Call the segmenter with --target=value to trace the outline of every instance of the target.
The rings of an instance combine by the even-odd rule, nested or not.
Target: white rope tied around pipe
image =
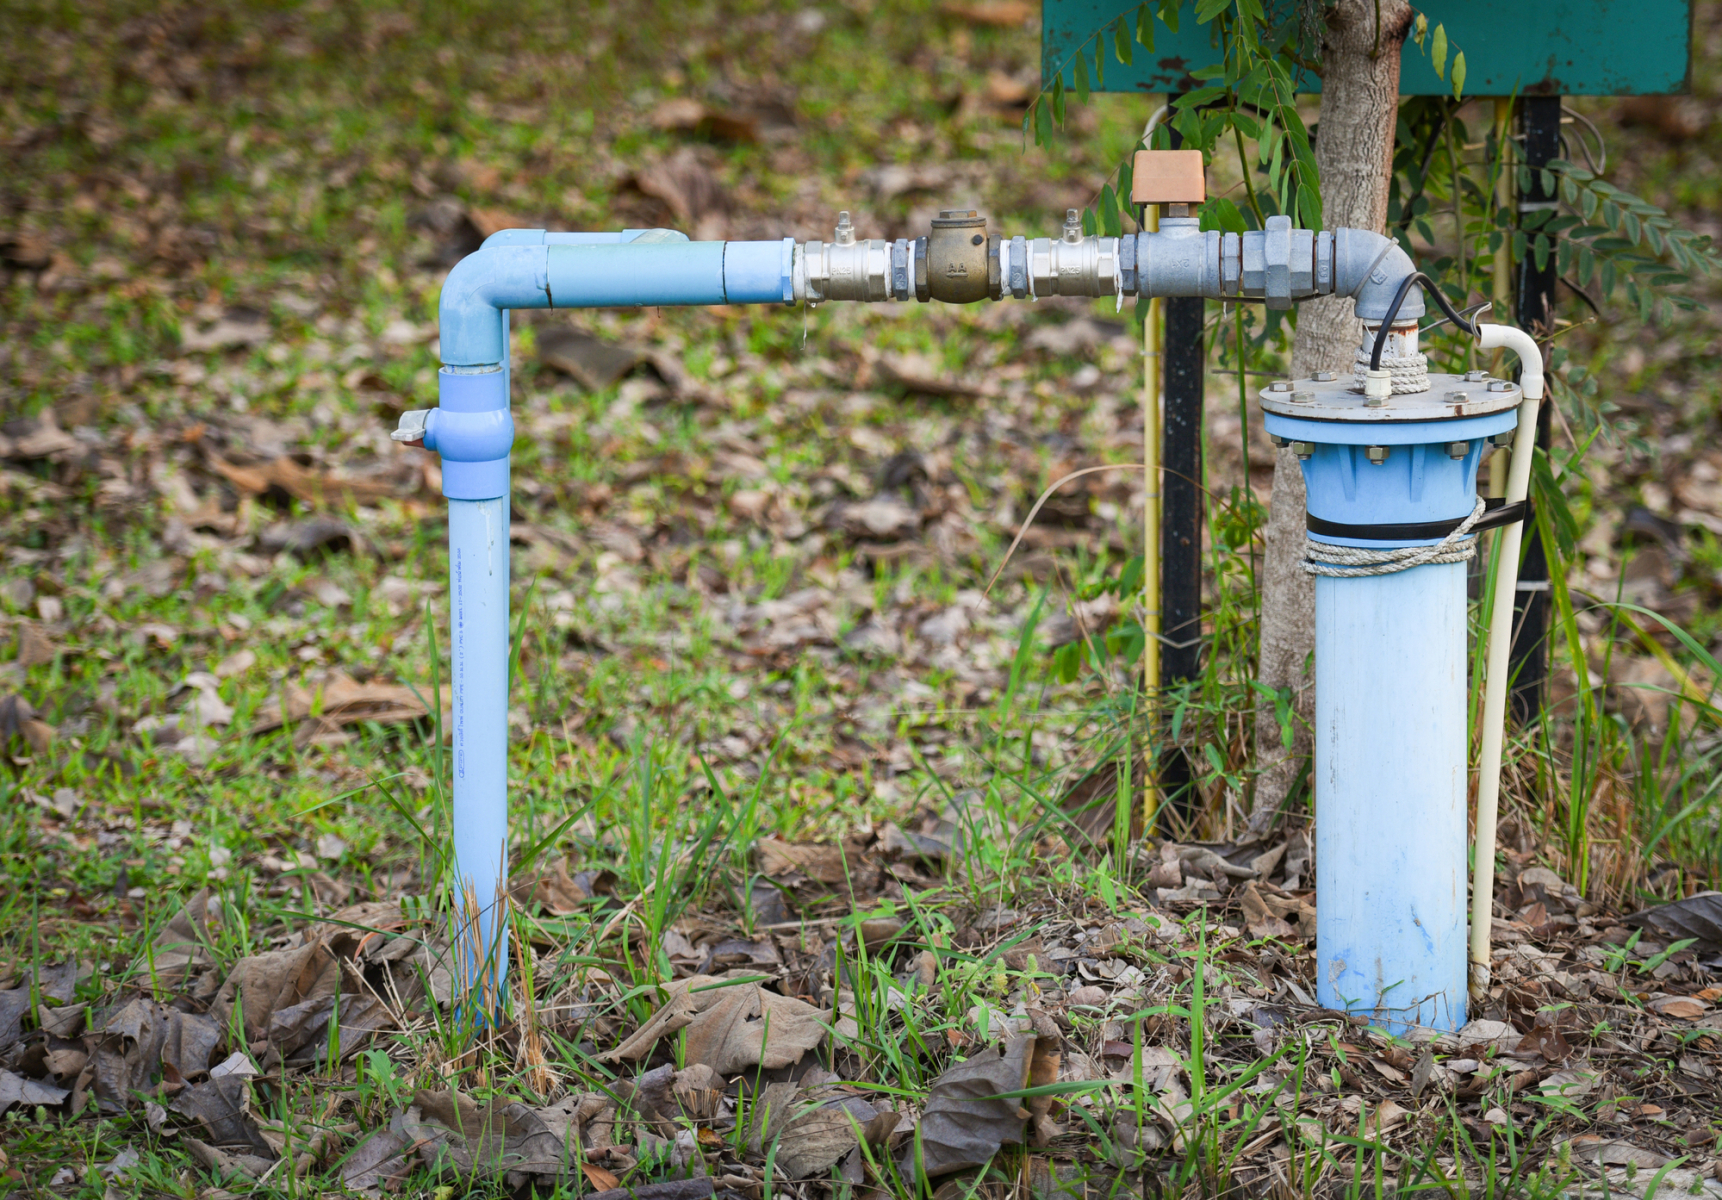
[[[1302,561],[1303,570],[1312,575],[1340,578],[1387,575],[1423,565],[1466,562],[1475,557],[1477,543],[1470,531],[1485,513],[1486,504],[1480,495],[1471,514],[1440,542],[1430,546],[1381,549],[1338,545],[1319,541],[1312,537],[1306,538],[1306,556]]]
[[[1417,353],[1407,356],[1392,356],[1384,353],[1381,362],[1381,368],[1390,372],[1392,394],[1415,394],[1430,390],[1427,369],[1427,358],[1423,353]],[[1361,389],[1365,387],[1370,366],[1370,354],[1361,347],[1357,352],[1354,368],[1354,381],[1357,388]]]

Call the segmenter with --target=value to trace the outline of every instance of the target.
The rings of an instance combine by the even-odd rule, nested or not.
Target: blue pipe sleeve
[[[452,835],[457,885],[457,955],[468,1000],[467,1017],[486,1024],[504,1012],[508,963],[506,930],[508,859],[507,798],[507,731],[509,639],[509,500],[506,495],[484,500],[449,500],[450,591],[453,629],[450,674],[453,694]]]
[[[1464,1026],[1467,1014],[1467,778],[1466,563],[1424,565],[1384,576],[1315,579],[1315,738],[1312,783],[1316,799],[1317,997],[1319,1004],[1367,1018],[1399,1035],[1418,1025],[1450,1032]]]
[[[701,305],[725,303],[724,276],[725,242],[684,242],[637,245],[554,245],[547,248],[549,305],[559,308]]]
[[[439,406],[427,416],[423,446],[441,455],[444,495],[453,500],[488,500],[509,495],[510,455],[514,432],[508,394],[508,373],[504,368],[481,373],[459,373],[445,369],[439,373]]]
[[[793,238],[770,242],[728,242],[724,244],[723,279],[725,293],[728,303],[793,303]]]

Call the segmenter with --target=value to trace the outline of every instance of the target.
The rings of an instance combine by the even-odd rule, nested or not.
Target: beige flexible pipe
[[[1486,998],[1490,981],[1494,861],[1513,617],[1523,531],[1523,520],[1500,528],[1500,565],[1489,622],[1472,890],[1469,989],[1474,1002]],[[1524,501],[1528,494],[1540,404],[1544,395],[1542,353],[1534,339],[1522,329],[1495,324],[1479,325],[1481,349],[1510,349],[1520,358],[1522,398],[1508,473],[1505,498],[1507,505]]]

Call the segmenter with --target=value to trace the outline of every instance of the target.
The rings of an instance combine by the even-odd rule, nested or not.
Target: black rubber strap
[[[1306,514],[1307,528],[1311,534],[1381,541],[1417,540],[1443,538],[1463,524],[1464,518],[1416,523],[1358,525],[1328,521],[1311,514]],[[1473,533],[1530,519],[1534,511],[1528,500],[1509,505],[1501,498],[1485,499],[1485,513],[1472,528]]]

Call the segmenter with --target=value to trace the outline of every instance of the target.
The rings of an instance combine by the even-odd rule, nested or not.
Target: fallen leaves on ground
[[[685,1029],[686,1062],[701,1064],[726,1075],[750,1068],[778,1069],[798,1062],[804,1054],[822,1043],[831,1031],[831,1014],[795,998],[769,991],[743,974],[739,981],[699,975],[664,986],[666,1000],[659,1010],[627,1040],[601,1057],[609,1061],[639,1061],[648,1055],[661,1038]]]
[[[250,731],[256,735],[291,723],[297,726],[294,740],[300,744],[338,744],[343,737],[342,726],[364,721],[388,724],[415,720],[428,716],[426,693],[409,686],[376,682],[360,683],[344,673],[335,670],[317,687],[290,684],[260,705]]]

